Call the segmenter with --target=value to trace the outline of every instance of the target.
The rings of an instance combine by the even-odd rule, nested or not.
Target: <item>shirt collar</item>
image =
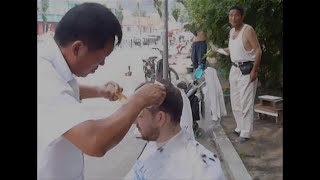
[[[68,82],[74,79],[73,73],[71,71],[65,59],[62,54],[61,50],[60,49],[53,38],[51,39],[50,39],[42,46],[46,47],[44,49],[47,53],[46,52],[46,57],[43,57],[47,60],[50,61],[58,73]]]
[[[178,133],[164,144],[164,145],[160,147],[159,146],[157,150],[163,152],[161,151],[165,151],[167,153],[171,151],[175,151],[178,148],[180,148],[184,146],[184,144],[188,143],[189,140],[192,140],[191,136],[184,130],[186,129],[181,128],[180,132]]]

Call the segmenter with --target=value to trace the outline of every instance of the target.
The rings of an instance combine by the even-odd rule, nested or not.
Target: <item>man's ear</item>
[[[163,127],[169,120],[169,117],[168,116],[165,112],[161,111],[157,114],[157,115],[156,119],[157,117],[157,122],[159,127]]]
[[[82,52],[87,50],[87,48],[83,42],[79,40],[78,40],[74,42],[73,42],[71,46],[72,55],[77,57],[78,56],[81,54],[82,54]]]

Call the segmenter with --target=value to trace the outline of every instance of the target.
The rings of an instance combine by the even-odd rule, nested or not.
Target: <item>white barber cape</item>
[[[211,118],[205,118],[207,119],[214,120],[216,121],[222,117],[227,115],[224,99],[224,94],[223,96],[222,88],[220,83],[215,69],[210,67],[207,67],[204,74],[205,79],[206,83],[203,87],[204,99],[205,107],[209,107],[210,108],[205,108],[205,116],[211,116]]]
[[[75,146],[62,136],[68,130],[80,123],[91,119],[89,115],[81,107],[80,102],[79,87],[75,78],[74,77],[54,40],[52,39],[38,45],[38,70],[37,81],[38,79],[37,96],[37,167],[38,174],[37,176],[39,180],[48,179],[71,180],[80,180],[84,179],[84,175],[83,171],[84,167],[84,160],[83,153]]]
[[[182,113],[180,121],[180,125],[182,129],[186,129],[186,130],[191,136],[194,140],[193,124],[192,113],[190,102],[187,96],[183,90],[179,88],[183,101],[183,106]]]
[[[195,180],[224,180],[225,177],[221,167],[220,161],[215,154],[208,150],[203,146],[192,138],[183,128],[181,131],[168,141],[160,145],[155,142],[148,142],[147,146],[133,167],[129,172],[124,179],[127,180],[188,180],[190,179]]]

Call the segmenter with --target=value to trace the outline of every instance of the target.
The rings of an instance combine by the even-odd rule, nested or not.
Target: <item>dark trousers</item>
[[[206,41],[200,41],[198,42],[194,42],[192,45],[191,59],[192,63],[194,69],[197,69],[200,64],[202,64],[206,65],[206,58],[203,58],[204,54],[208,53],[207,52],[207,46]]]

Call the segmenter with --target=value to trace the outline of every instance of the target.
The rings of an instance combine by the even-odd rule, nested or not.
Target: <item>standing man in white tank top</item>
[[[230,30],[229,47],[223,49],[230,57],[232,62],[232,66],[229,74],[230,88],[231,105],[235,120],[237,125],[235,130],[231,133],[239,136],[236,142],[241,143],[246,142],[250,138],[253,128],[253,124],[254,112],[253,108],[257,85],[258,69],[260,64],[262,51],[256,34],[253,28],[249,25],[243,23],[244,17],[244,11],[242,7],[236,6],[229,9],[229,22],[234,27]],[[239,67],[243,65],[249,67],[248,73],[243,73]],[[217,49],[212,51],[218,53]]]

